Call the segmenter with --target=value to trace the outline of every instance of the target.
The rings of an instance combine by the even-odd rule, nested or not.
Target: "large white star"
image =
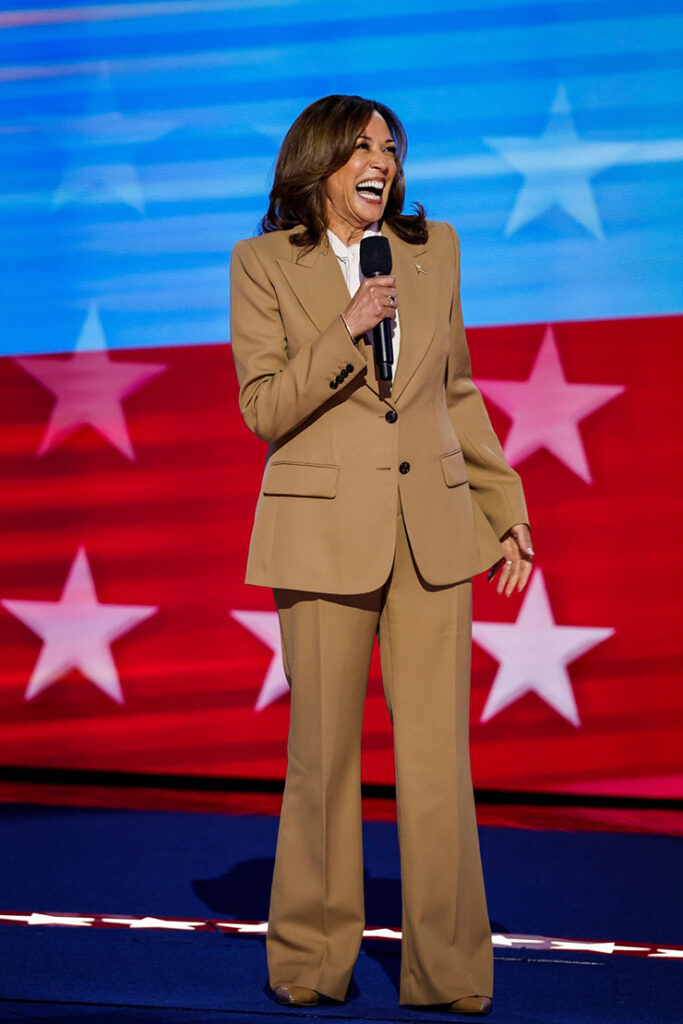
[[[135,455],[121,403],[124,398],[167,369],[167,364],[132,362],[110,359],[106,349],[101,325],[95,304],[92,303],[73,354],[66,358],[62,356],[43,357],[35,356],[16,358],[15,362],[55,395],[56,400],[37,452],[41,456],[82,427],[90,425],[133,462]]]
[[[254,707],[254,711],[260,711],[283,696],[290,693],[290,689],[283,668],[281,646],[281,637],[277,613],[261,611],[231,610],[231,616],[260,640],[273,652]]]
[[[44,643],[23,698],[29,701],[74,668],[78,669],[104,693],[120,704],[125,701],[109,644],[158,611],[157,607],[149,606],[101,604],[98,600],[85,548],[80,547],[69,570],[59,601],[15,600],[1,600],[2,606],[43,639]]]
[[[44,126],[52,135],[58,145],[69,154],[60,183],[53,196],[53,206],[58,207],[70,203],[84,203],[93,204],[119,202],[143,213],[145,205],[143,191],[133,158],[133,150],[138,145],[156,140],[176,126],[174,121],[158,117],[122,115],[118,109],[115,95],[106,74],[96,82],[85,114],[79,117],[58,120]],[[116,146],[117,159],[113,161],[109,147]]]
[[[527,693],[535,693],[574,726],[580,726],[580,719],[570,679],[566,666],[613,634],[614,628],[564,626],[555,624],[541,570],[534,569],[516,623],[473,622],[473,639],[500,663],[480,719],[485,722]]]
[[[592,478],[578,424],[585,417],[625,390],[624,386],[570,383],[565,377],[552,327],[548,325],[528,379],[523,381],[477,379],[476,384],[482,392],[511,417],[513,421],[504,443],[504,453],[509,463],[514,466],[541,448],[548,450],[587,483],[592,483]]]
[[[561,85],[557,90],[546,128],[540,136],[488,137],[484,139],[487,145],[496,150],[509,165],[526,177],[505,227],[505,234],[510,235],[551,208],[556,204],[595,237],[602,239],[604,234],[590,180],[596,173],[623,160],[637,143],[592,142],[581,140],[576,132],[565,87]]]

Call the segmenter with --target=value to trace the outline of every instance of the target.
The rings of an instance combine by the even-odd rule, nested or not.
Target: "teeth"
[[[385,183],[382,179],[368,179],[356,185],[356,190],[360,196],[368,201],[379,202],[382,196]]]

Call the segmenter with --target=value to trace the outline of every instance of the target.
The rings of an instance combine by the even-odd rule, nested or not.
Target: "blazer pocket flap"
[[[263,495],[282,495],[327,498],[336,497],[339,467],[335,465],[278,461],[270,463],[264,477]]]
[[[458,450],[441,457],[441,463],[444,475],[445,481],[448,487],[453,487],[468,482],[468,475],[465,460],[462,451]]]

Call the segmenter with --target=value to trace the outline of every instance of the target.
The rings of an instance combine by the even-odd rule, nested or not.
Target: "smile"
[[[380,179],[368,179],[359,183],[356,187],[357,193],[366,201],[374,203],[380,203],[382,198],[385,184],[384,180]]]

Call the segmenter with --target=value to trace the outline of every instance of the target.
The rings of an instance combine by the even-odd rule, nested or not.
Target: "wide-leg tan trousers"
[[[274,591],[283,641],[283,660],[292,691],[287,774],[278,838],[266,945],[270,985],[294,984],[309,987],[337,1000],[345,999],[364,928],[363,863],[361,829],[360,742],[365,693],[374,638],[379,629],[383,687],[393,724],[403,905],[400,1003],[433,1005],[469,995],[492,995],[492,945],[483,884],[469,762],[469,690],[471,635],[471,582],[436,588],[421,580],[411,553],[401,514],[397,518],[395,562],[385,586],[368,594],[337,596],[285,590]]]

